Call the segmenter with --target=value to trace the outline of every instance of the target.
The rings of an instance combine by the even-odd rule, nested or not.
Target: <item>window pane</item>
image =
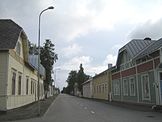
[[[143,98],[149,99],[150,96],[149,83],[148,75],[146,75],[142,77],[142,81],[143,89]]]
[[[130,94],[131,96],[135,96],[135,82],[134,78],[131,78],[130,81]]]
[[[28,94],[28,90],[29,78],[27,76],[26,81],[26,96]]]
[[[15,87],[16,77],[16,73],[14,71],[12,74],[12,95],[15,95]]]
[[[18,95],[21,95],[21,75],[19,75],[18,82]]]

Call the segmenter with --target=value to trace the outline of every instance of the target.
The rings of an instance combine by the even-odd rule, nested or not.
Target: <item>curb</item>
[[[46,116],[48,112],[51,107],[51,105],[52,107],[55,102],[57,98],[58,100],[58,96],[59,96],[58,94],[52,103],[48,108],[42,117],[45,117]]]

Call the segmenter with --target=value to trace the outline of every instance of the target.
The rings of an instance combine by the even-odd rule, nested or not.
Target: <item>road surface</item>
[[[162,122],[162,113],[152,112],[146,112],[129,109],[111,105],[104,103],[90,100],[76,97],[63,94],[60,94],[52,104],[48,110],[43,117],[39,118],[29,119],[31,120],[26,120],[14,121],[17,122]]]

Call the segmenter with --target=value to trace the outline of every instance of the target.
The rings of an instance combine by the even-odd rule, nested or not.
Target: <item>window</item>
[[[107,91],[107,84],[105,84],[105,91]]]
[[[26,95],[30,94],[28,92],[29,87],[28,89],[29,85],[29,77],[26,77]]]
[[[31,79],[31,94],[33,94],[33,81]]]
[[[94,85],[94,93],[96,93],[96,90]]]
[[[14,71],[12,71],[12,95],[15,95],[15,90],[16,78],[16,72]]]
[[[35,92],[35,82],[33,82],[33,95]]]
[[[98,93],[98,88],[96,84],[96,93]]]
[[[22,77],[21,73],[19,73],[18,82],[18,95],[21,95],[21,81]]]
[[[123,92],[124,96],[128,96],[128,80],[124,79],[123,82]]]
[[[142,88],[142,96],[143,100],[150,100],[150,92],[149,79],[148,75],[142,75],[141,80],[141,82],[142,86],[141,84]]]
[[[120,95],[120,80],[117,80],[113,82],[113,85],[114,95]]]
[[[19,54],[20,56],[21,51],[21,47],[20,42],[17,42],[16,49],[17,54]]]
[[[102,88],[103,94],[105,92],[104,85],[103,83]]]
[[[36,87],[36,83],[34,82],[37,82],[33,79],[31,79],[31,94],[34,94],[36,92],[36,88],[34,87]]]
[[[130,96],[135,96],[135,82],[134,78],[130,78],[129,81],[130,88],[129,86],[130,90]]]

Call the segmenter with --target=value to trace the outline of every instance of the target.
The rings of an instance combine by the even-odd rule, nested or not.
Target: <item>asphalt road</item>
[[[76,97],[63,94],[57,97],[43,117],[27,120],[15,121],[18,122],[162,122],[162,113],[152,112],[146,112],[129,109],[115,106],[100,102],[98,102],[86,99]]]

